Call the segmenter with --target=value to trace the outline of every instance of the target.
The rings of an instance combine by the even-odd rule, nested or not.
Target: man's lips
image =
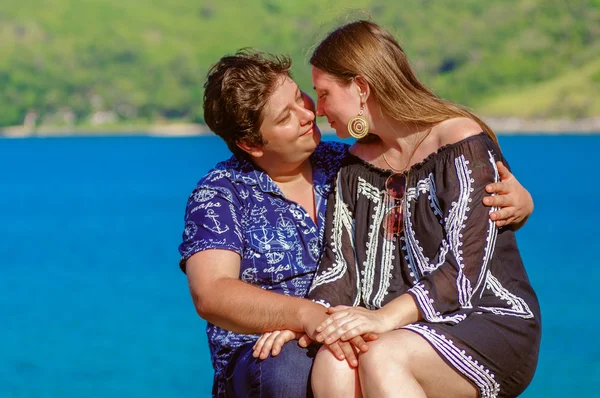
[[[305,132],[300,135],[300,136],[304,136],[310,134],[312,134],[314,132],[315,128],[314,122],[313,125]]]

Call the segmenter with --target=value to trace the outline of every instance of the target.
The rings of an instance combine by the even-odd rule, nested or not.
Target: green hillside
[[[583,67],[575,68],[555,78],[532,85],[525,88],[494,97],[482,103],[478,109],[486,115],[493,116],[512,115],[517,117],[555,118],[559,116],[567,115],[577,118],[592,116],[600,116],[600,55],[595,61],[586,63]]]
[[[588,117],[600,115],[600,105],[597,94],[600,90],[600,0],[464,0],[459,2],[443,0],[350,1],[330,0],[281,1],[269,0],[225,1],[164,0],[160,2],[136,0],[20,0],[0,3],[0,126],[21,125],[29,111],[29,122],[40,124],[146,123],[160,121],[202,122],[201,99],[206,70],[222,55],[250,45],[266,51],[290,53],[295,61],[294,74],[303,88],[310,90],[310,73],[306,60],[310,50],[327,31],[338,23],[364,15],[356,9],[364,9],[377,21],[394,32],[409,55],[421,79],[443,96],[496,116]]]

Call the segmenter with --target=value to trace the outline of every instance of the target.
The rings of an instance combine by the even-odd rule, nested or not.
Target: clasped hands
[[[317,326],[307,325],[305,332],[297,332],[289,330],[281,330],[263,333],[254,346],[253,356],[264,360],[270,355],[275,356],[279,354],[283,345],[291,340],[298,339],[298,344],[303,347],[308,347],[313,341],[325,344],[335,357],[341,360],[346,360],[351,367],[358,367],[358,354],[369,349],[367,342],[376,340],[379,335],[395,328],[388,324],[382,313],[378,310],[370,310],[360,307],[338,306],[328,308],[326,318],[316,320]]]

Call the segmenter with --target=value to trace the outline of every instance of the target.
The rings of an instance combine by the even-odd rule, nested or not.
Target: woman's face
[[[321,134],[315,123],[314,104],[310,98],[300,90],[295,82],[286,76],[281,79],[278,85],[266,104],[264,112],[264,119],[259,129],[266,144],[261,148],[262,156],[274,161],[289,163],[301,162],[310,156],[320,141]]]
[[[353,82],[349,84],[342,84],[331,75],[318,68],[312,67],[312,77],[313,85],[317,95],[317,115],[326,117],[331,127],[335,130],[339,138],[349,138],[347,126],[350,119],[358,115],[361,107],[361,101],[358,86]]]

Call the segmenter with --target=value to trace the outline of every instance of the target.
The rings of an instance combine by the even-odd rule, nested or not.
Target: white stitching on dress
[[[419,324],[411,324],[402,328],[411,330],[421,335],[442,353],[444,357],[453,364],[455,368],[474,382],[479,389],[481,398],[494,398],[498,396],[500,389],[500,385],[495,379],[495,375],[476,360],[475,360],[464,351],[455,346],[452,340],[448,339],[442,334],[437,333],[435,330]]]
[[[367,309],[376,309],[381,307],[381,303],[389,285],[389,279],[386,284],[381,282],[391,276],[391,270],[393,257],[392,252],[394,245],[389,240],[385,240],[381,250],[381,266],[377,260],[379,241],[379,230],[386,213],[385,198],[384,191],[377,188],[362,178],[358,176],[358,185],[357,196],[361,194],[376,205],[373,207],[372,221],[369,226],[368,239],[369,243],[366,248],[366,256],[364,264],[364,273],[360,278],[364,277],[364,282],[362,286],[362,292],[364,304]],[[375,271],[381,267],[380,275],[381,275],[379,287],[374,296]]]
[[[354,237],[354,226],[353,217],[341,197],[340,178],[338,174],[337,180],[337,184],[335,200],[335,204],[329,204],[335,206],[333,223],[332,228],[332,240],[331,244],[335,255],[335,259],[332,266],[316,275],[310,288],[309,293],[319,286],[324,284],[331,283],[341,278],[347,271],[347,263],[341,251],[342,243],[342,236],[345,231],[349,237]]]

